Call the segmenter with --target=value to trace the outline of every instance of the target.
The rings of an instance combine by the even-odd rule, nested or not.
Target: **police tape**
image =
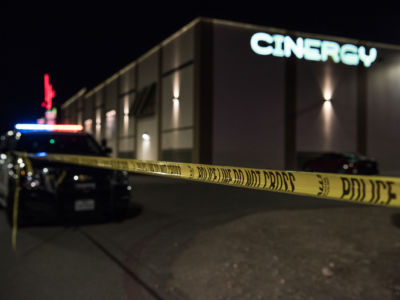
[[[131,172],[149,175],[177,178],[209,183],[292,194],[361,203],[381,206],[400,207],[400,178],[379,176],[369,176],[310,172],[273,170],[211,165],[160,161],[147,161],[130,159],[60,154],[48,154],[44,156],[37,156],[29,154],[25,157],[63,163]]]
[[[20,184],[20,163],[17,164],[15,183],[15,187],[13,200],[12,204],[13,204],[11,220],[12,224],[12,230],[11,241],[14,251],[16,250],[17,242],[18,221],[19,203],[19,196],[21,187]],[[21,157],[20,155],[17,160],[17,161],[21,160],[22,162],[21,163],[25,162],[26,165],[28,170],[32,171],[32,166],[30,161],[26,154]]]

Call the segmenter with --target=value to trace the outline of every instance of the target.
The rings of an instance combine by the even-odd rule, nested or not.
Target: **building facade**
[[[276,169],[296,169],[303,158],[315,152],[355,152],[376,158],[382,175],[400,175],[400,160],[397,155],[400,149],[399,125],[400,121],[400,47],[396,46],[285,30],[212,19],[198,18],[90,91],[83,89],[61,106],[62,123],[79,123],[98,140],[106,139],[115,156],[141,159],[207,163]]]

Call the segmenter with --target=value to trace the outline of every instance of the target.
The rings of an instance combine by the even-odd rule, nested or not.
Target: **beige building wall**
[[[136,158],[142,160],[155,160],[159,159],[158,151],[159,149],[159,132],[158,127],[159,125],[157,103],[156,105],[156,110],[155,114],[151,116],[137,117],[136,122],[137,129],[136,132],[137,139],[136,143],[137,147],[136,152]],[[156,51],[146,57],[138,63],[138,93],[144,88],[158,81],[159,63],[159,52]],[[159,86],[156,89],[156,100],[159,92]]]
[[[192,162],[194,142],[194,29],[192,27],[168,43],[163,48],[163,73],[162,77],[161,118],[161,160],[175,161]]]
[[[120,82],[119,101],[119,116],[118,123],[119,121],[118,130],[119,134],[118,149],[119,151],[118,156],[128,158],[135,158],[135,119],[130,110],[133,105],[135,99],[136,91],[136,71],[135,66],[132,66],[123,71],[119,78]]]

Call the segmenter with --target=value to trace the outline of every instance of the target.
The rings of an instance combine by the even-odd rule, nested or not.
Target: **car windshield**
[[[50,153],[82,154],[89,155],[101,155],[102,151],[100,147],[97,143],[91,136],[83,134],[75,134],[67,133],[52,132],[48,133],[24,133],[17,142],[15,150],[33,153],[43,152]]]

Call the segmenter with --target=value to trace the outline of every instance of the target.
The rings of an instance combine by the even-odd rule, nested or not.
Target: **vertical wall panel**
[[[103,101],[104,103],[103,90],[101,89],[94,94],[95,102],[95,136],[97,141],[100,142],[103,137],[103,129],[105,121],[104,112],[104,106]]]
[[[163,78],[162,115],[162,130],[174,129],[193,126],[193,72],[193,65],[190,65]],[[179,99],[174,101],[174,98]]]
[[[141,118],[137,123],[137,147],[136,151],[137,155],[137,159],[146,160],[158,160],[158,125],[156,121],[156,117],[152,117],[150,118]],[[150,140],[146,140],[143,138],[143,134],[146,134],[150,136]]]
[[[137,118],[136,122],[137,126],[136,137],[137,135],[137,147],[136,151],[138,159],[145,159],[158,160],[158,123],[157,108],[155,115],[151,116]],[[139,91],[146,86],[158,81],[158,51],[149,56],[139,63],[138,76],[138,91]],[[144,133],[150,134],[150,141],[145,141],[142,137]],[[158,86],[156,89],[156,93],[158,93]]]
[[[257,55],[250,49],[250,37],[255,32],[249,29],[218,24],[214,26],[214,74],[213,141],[213,163],[251,167],[283,169],[284,165],[284,67],[284,60],[273,57],[268,57]]]
[[[399,51],[378,49],[381,58],[383,59],[375,64],[368,70],[367,77],[368,97],[367,114],[367,155],[375,157],[378,162],[380,171],[382,175],[400,176],[400,160],[399,158],[400,148],[400,56]]]
[[[105,110],[108,111],[114,109],[116,109],[118,96],[117,83],[117,79],[116,79],[112,81],[105,86]]]
[[[104,90],[100,89],[94,93],[95,101],[95,107],[102,107],[104,104],[104,100],[103,91]]]
[[[347,66],[340,64],[321,63],[302,61],[298,61],[297,110],[297,150],[300,152],[326,152],[330,151],[339,152],[356,152],[356,145],[357,141],[356,134],[356,103],[357,81],[357,68],[352,66]],[[331,94],[331,101],[324,102],[324,93]]]
[[[83,118],[84,120],[89,119],[94,119],[94,96],[92,95],[92,96],[83,98],[84,103],[83,104]]]
[[[194,59],[194,28],[192,27],[185,32],[178,36],[174,39],[168,42],[163,48],[163,57],[164,55],[162,70],[163,73],[179,67],[185,63]]]

